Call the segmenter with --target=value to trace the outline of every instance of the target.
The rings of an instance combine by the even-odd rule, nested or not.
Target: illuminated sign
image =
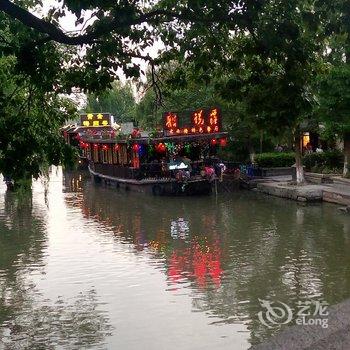
[[[86,114],[82,114],[80,115],[81,119],[81,124],[82,126],[91,127],[95,127],[108,126],[112,125],[112,118],[110,113],[90,113]]]
[[[178,114],[173,112],[166,112],[164,115],[164,131],[169,135],[177,135],[196,134],[213,133],[221,131],[221,113],[220,109],[215,107],[216,108],[204,109],[199,109],[190,113],[190,121],[186,122],[188,116],[181,116],[184,118],[180,118]]]

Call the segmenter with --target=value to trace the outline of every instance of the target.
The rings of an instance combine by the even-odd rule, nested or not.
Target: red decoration
[[[137,138],[141,137],[141,133],[139,129],[137,128],[136,128],[132,131],[131,135],[133,138]]]
[[[157,147],[155,147],[157,152],[162,153],[166,152],[166,147],[164,143],[160,143],[155,146]]]
[[[220,146],[222,147],[226,147],[227,145],[227,138],[221,138],[220,141]]]
[[[115,144],[114,149],[115,151],[119,151],[120,147],[119,144]]]
[[[103,144],[102,149],[106,151],[107,149],[108,151],[109,147],[108,145],[104,145]]]
[[[98,149],[99,147],[99,145],[97,144],[95,144],[93,145],[94,149]]]
[[[211,145],[215,146],[217,144],[217,140],[214,138],[212,139],[211,140]]]
[[[134,152],[138,152],[138,151],[140,147],[138,144],[134,144],[132,148]]]

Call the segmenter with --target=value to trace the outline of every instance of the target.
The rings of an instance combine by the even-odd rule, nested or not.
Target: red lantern
[[[166,152],[166,147],[164,143],[160,143],[158,144],[157,144],[155,148],[156,148],[157,152],[162,153]]]
[[[120,147],[119,144],[115,144],[114,149],[115,151],[119,151]]]
[[[211,140],[211,145],[214,146],[217,144],[217,140],[214,138],[212,139]]]
[[[138,152],[140,146],[138,144],[134,144],[133,147],[132,146],[134,152]]]
[[[220,146],[222,147],[226,147],[227,145],[227,138],[221,138],[220,141]]]
[[[108,150],[109,148],[109,146],[107,145],[103,145],[102,148],[104,151]]]
[[[98,144],[94,144],[93,147],[95,150],[99,148],[99,145]]]
[[[136,138],[141,137],[141,133],[139,129],[137,128],[133,129],[133,130],[131,134],[132,138]]]

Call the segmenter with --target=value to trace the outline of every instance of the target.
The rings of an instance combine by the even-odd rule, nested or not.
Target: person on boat
[[[192,170],[191,162],[192,164],[192,162],[190,158],[188,158],[185,154],[182,159],[182,161],[187,167],[187,169],[190,173]]]
[[[187,167],[188,168],[184,170],[186,178],[190,178],[192,171],[191,160],[192,159],[188,158],[185,154],[182,159],[182,161]]]
[[[168,164],[168,163],[165,157],[163,157],[160,164],[162,177],[165,178],[169,177]]]
[[[213,166],[207,163],[204,167],[202,171],[201,172],[202,177],[205,177],[207,180],[212,181],[215,179],[215,170]]]

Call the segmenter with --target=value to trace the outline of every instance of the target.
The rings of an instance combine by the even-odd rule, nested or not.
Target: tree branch
[[[35,16],[26,10],[22,8],[8,0],[0,0],[0,10],[7,14],[11,17],[17,19],[25,25],[36,30],[41,33],[45,34],[49,37],[47,41],[52,40],[61,43],[69,45],[79,45],[88,44],[92,43],[95,38],[93,34],[91,33],[74,37],[71,37],[67,35],[61,30],[51,23],[50,23]]]
[[[97,28],[90,33],[74,36],[70,36],[53,24],[35,16],[28,11],[13,3],[9,0],[0,0],[0,10],[7,14],[11,17],[18,20],[25,25],[36,30],[41,33],[48,35],[39,42],[55,41],[67,45],[78,45],[91,44],[95,43],[97,39],[107,33],[107,29],[100,30]],[[137,17],[132,19],[120,22],[115,17],[111,22],[108,31],[109,33],[111,29],[123,28],[148,22],[155,20],[159,21],[159,17],[163,17],[162,22],[168,22],[176,19],[188,22],[194,21],[201,22],[206,24],[220,22],[227,22],[233,19],[229,16],[224,19],[221,15],[220,18],[205,18],[205,16],[198,16],[197,14],[185,13],[178,13],[160,9],[141,14]]]

